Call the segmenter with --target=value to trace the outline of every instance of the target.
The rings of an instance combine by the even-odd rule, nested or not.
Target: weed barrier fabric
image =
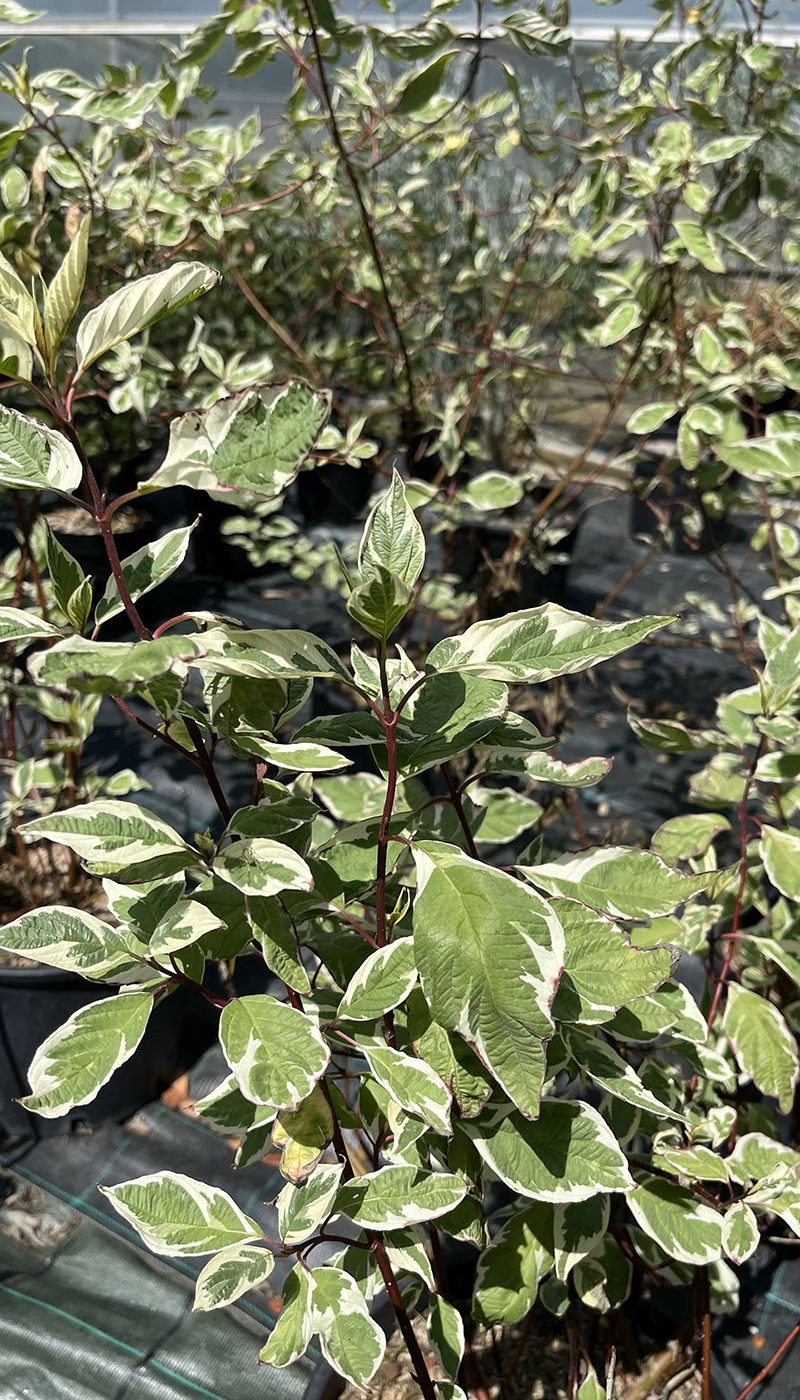
[[[0,1170],[38,1189],[35,1211],[58,1225],[45,1245],[0,1229],[0,1400],[194,1400],[292,1400],[303,1395],[320,1357],[317,1353],[279,1372],[257,1364],[257,1355],[275,1321],[283,1282],[291,1262],[279,1261],[263,1291],[247,1295],[231,1308],[193,1314],[194,1281],[205,1260],[167,1259],[150,1255],[97,1188],[163,1169],[199,1176],[227,1191],[271,1235],[277,1234],[272,1201],[283,1183],[277,1167],[263,1161],[234,1172],[229,1144],[197,1119],[155,1103],[141,1111],[131,1123],[29,1144],[24,1150],[0,1156]],[[192,1074],[191,1093],[198,1096],[219,1081],[221,1064],[212,1050]]]

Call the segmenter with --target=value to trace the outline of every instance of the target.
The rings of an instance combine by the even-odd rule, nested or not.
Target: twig
[[[764,1366],[749,1384],[742,1389],[737,1396],[735,1400],[745,1400],[772,1372],[800,1335],[800,1322],[797,1322]]]

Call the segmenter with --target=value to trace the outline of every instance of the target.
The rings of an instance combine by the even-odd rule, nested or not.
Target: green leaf
[[[621,1305],[629,1296],[633,1272],[631,1263],[622,1253],[615,1240],[607,1236],[596,1248],[594,1252],[577,1263],[573,1275],[573,1282],[576,1293],[584,1305],[604,1314]]]
[[[99,1188],[122,1218],[137,1231],[148,1248],[157,1254],[176,1257],[191,1257],[210,1253],[261,1238],[262,1231],[254,1221],[244,1214],[230,1197],[219,1189],[175,1172],[161,1171],[110,1187]]]
[[[208,1311],[230,1305],[245,1293],[264,1282],[274,1270],[275,1258],[268,1250],[245,1244],[233,1244],[220,1251],[204,1266],[197,1278],[193,1311]]]
[[[439,1294],[435,1293],[431,1296],[428,1318],[428,1333],[430,1342],[443,1368],[451,1377],[456,1378],[463,1358],[465,1347],[465,1332],[463,1319],[457,1309]]]
[[[76,345],[79,374],[83,372],[107,352],[142,332],[166,315],[191,302],[217,284],[218,274],[199,263],[176,263],[161,271],[138,279],[122,287],[85,316],[78,329]]]
[[[459,1033],[474,1049],[521,1112],[536,1116],[545,1070],[545,1042],[553,1028],[550,1009],[562,962],[564,944],[560,923],[546,903],[511,876],[475,861],[449,845],[426,842],[414,848],[418,887],[414,908],[414,946],[421,982],[434,1019],[447,1030]]]
[[[67,810],[32,820],[20,828],[27,841],[48,839],[69,847],[81,858],[92,874],[111,875],[124,871],[127,881],[151,879],[154,869],[160,876],[196,863],[196,856],[175,831],[154,814],[130,802],[99,799]]]
[[[606,1389],[600,1382],[594,1367],[591,1362],[587,1362],[587,1374],[577,1392],[576,1400],[606,1400]]]
[[[397,756],[399,771],[406,776],[418,775],[431,767],[464,753],[490,736],[498,721],[506,714],[507,692],[504,685],[476,677],[444,673],[431,676],[422,684],[404,710],[403,724],[398,733]]]
[[[640,1228],[671,1258],[687,1264],[706,1265],[722,1256],[722,1216],[687,1189],[671,1181],[644,1173],[637,1177],[636,1187],[627,1197],[629,1207]]]
[[[725,1215],[722,1228],[722,1243],[725,1254],[737,1265],[741,1265],[754,1253],[760,1242],[760,1236],[756,1215],[745,1201],[736,1201],[728,1209]]]
[[[669,913],[701,891],[707,890],[721,875],[718,871],[687,875],[668,866],[653,852],[610,846],[590,848],[574,854],[566,854],[549,863],[518,867],[522,874],[539,888],[552,895],[561,895],[581,902],[600,912],[618,918],[643,921]]]
[[[63,546],[47,524],[45,524],[45,549],[48,570],[56,601],[63,614],[71,621],[70,606],[76,592],[87,580],[82,568]]]
[[[389,1165],[352,1180],[341,1187],[336,1202],[336,1211],[349,1217],[353,1222],[366,1229],[393,1230],[435,1219],[454,1209],[466,1197],[467,1183],[452,1174],[424,1172],[414,1167]]]
[[[678,238],[688,252],[709,271],[721,274],[726,269],[715,238],[697,223],[689,220],[676,220],[674,226]]]
[[[667,948],[641,950],[631,947],[627,935],[615,924],[605,917],[572,900],[558,899],[553,906],[562,925],[565,938],[564,968],[553,1005],[553,1014],[557,1020],[601,1023],[610,1019],[615,1010],[651,993],[670,976],[674,954]]]
[[[400,579],[386,569],[376,566],[369,577],[355,587],[347,602],[347,611],[354,621],[370,635],[385,643],[411,607],[414,592]]]
[[[66,494],[77,490],[83,478],[83,466],[72,444],[60,433],[12,409],[0,405],[0,484],[9,487],[34,490],[50,489]]]
[[[596,1037],[575,1029],[566,1033],[567,1045],[580,1070],[613,1097],[617,1098],[644,1112],[654,1114],[661,1118],[669,1118],[684,1121],[682,1115],[674,1111],[647,1089],[631,1066],[610,1046]]]
[[[610,1203],[608,1195],[601,1195],[579,1202],[554,1206],[553,1233],[556,1277],[562,1281],[566,1280],[574,1266],[592,1252],[605,1236],[610,1216]]]
[[[267,995],[249,995],[227,1003],[220,1016],[220,1039],[225,1057],[244,1096],[253,1102],[280,1110],[295,1108],[307,1097],[324,1072],[329,1059],[328,1049],[313,1022],[301,1012]]]
[[[406,116],[427,105],[439,91],[450,63],[455,55],[455,49],[441,54],[428,65],[405,83],[394,109],[396,114]]]
[[[0,606],[0,643],[34,640],[43,637],[61,636],[60,630],[35,613],[10,606]]]
[[[635,411],[629,418],[626,425],[627,431],[636,434],[649,434],[659,429],[676,411],[676,404],[671,401],[661,401],[644,405]]]
[[[259,1361],[277,1368],[288,1366],[304,1355],[311,1341],[314,1330],[313,1298],[316,1287],[312,1272],[303,1265],[297,1264],[287,1278],[283,1288],[282,1308],[274,1328],[265,1346],[259,1354]]]
[[[476,1320],[486,1326],[499,1322],[509,1326],[519,1322],[526,1316],[535,1302],[541,1281],[550,1271],[554,1263],[553,1208],[543,1203],[536,1203],[515,1213],[495,1236],[478,1261],[472,1311]]]
[[[605,623],[566,610],[554,604],[546,604],[537,608],[510,614],[502,618],[473,624],[462,636],[443,640],[434,647],[427,659],[426,669],[437,672],[465,672],[508,683],[534,684],[587,669],[638,643],[651,633],[673,621],[669,616],[648,617],[624,623]]]
[[[423,569],[425,558],[425,538],[422,528],[408,502],[405,486],[396,469],[392,475],[391,485],[374,506],[366,521],[359,548],[358,565],[362,579],[379,576],[385,571],[394,576],[412,590]]]
[[[603,1192],[628,1191],[632,1182],[625,1157],[612,1133],[598,1113],[586,1103],[563,1100],[543,1099],[538,1120],[530,1122],[514,1111],[490,1131],[468,1122],[464,1125],[480,1154],[493,1171],[514,1190],[532,1199],[561,1203],[581,1201]]]
[[[783,1114],[791,1111],[795,1087],[800,1076],[800,1066],[796,1041],[781,1013],[764,997],[732,983],[728,988],[723,1027],[741,1069],[765,1095],[776,1098]]]
[[[312,1296],[313,1328],[319,1335],[322,1353],[332,1368],[354,1385],[362,1388],[366,1386],[379,1367],[385,1353],[386,1341],[383,1331],[370,1315],[367,1303],[356,1282],[341,1269],[332,1267],[313,1268],[314,1289]]]
[[[131,599],[135,602],[170,577],[185,559],[192,533],[198,521],[191,525],[170,531],[155,541],[143,546],[122,561],[122,571]],[[109,579],[103,596],[98,603],[95,614],[95,622],[98,627],[111,618],[125,611],[113,574]]]
[[[628,719],[630,726],[637,738],[644,746],[664,753],[690,753],[714,747],[718,737],[711,731],[694,731],[674,720],[649,720],[636,715],[633,711],[629,710]]]
[[[281,1172],[291,1183],[300,1184],[310,1176],[333,1135],[333,1118],[329,1101],[318,1083],[307,1098],[295,1110],[286,1110],[278,1114],[272,1129],[272,1142],[281,1152]]]
[[[103,979],[113,972],[131,964],[116,930],[87,911],[77,908],[56,905],[27,911],[16,919],[0,927],[0,948],[9,953],[53,967],[73,972],[91,979]]]
[[[414,956],[414,940],[409,938],[400,938],[382,948],[377,949],[364,960],[349,982],[337,1011],[337,1019],[355,1021],[372,1021],[398,1006],[407,998],[417,981],[417,971]]]
[[[278,497],[292,484],[325,425],[330,410],[329,396],[299,381],[281,385],[259,386],[222,400],[203,412],[191,412],[171,422],[169,449],[163,463],[144,486],[151,489],[180,485],[208,491],[247,491],[266,498]]]
[[[781,830],[766,825],[761,828],[760,850],[767,876],[776,889],[787,898],[794,901],[800,901],[800,833],[788,830]]]
[[[385,1045],[364,1045],[363,1052],[374,1077],[406,1112],[425,1121],[437,1133],[450,1136],[452,1130],[450,1120],[451,1094],[434,1070],[423,1060],[410,1056]]]
[[[478,844],[504,844],[517,838],[537,823],[544,813],[541,805],[509,788],[493,788],[476,785],[470,786],[469,799],[478,809],[478,822],[473,824],[473,831]]]
[[[39,1047],[28,1071],[31,1094],[19,1101],[28,1110],[48,1119],[61,1117],[75,1107],[91,1103],[103,1085],[108,1082],[115,1070],[133,1055],[144,1034],[153,1005],[150,993],[124,992],[79,1009]]]
[[[278,899],[265,899],[251,896],[246,899],[246,913],[255,940],[260,945],[265,962],[272,972],[289,987],[301,994],[310,992],[310,982],[304,966],[293,926],[286,911]]]
[[[270,897],[286,890],[310,890],[313,886],[313,878],[310,869],[301,856],[290,847],[278,841],[257,838],[234,841],[214,858],[214,874],[248,896]]]
[[[289,1182],[279,1193],[276,1202],[280,1238],[288,1246],[297,1246],[315,1234],[330,1217],[339,1189],[344,1168],[342,1163],[330,1164],[324,1163],[319,1165],[307,1181],[300,1184]]]
[[[88,257],[88,243],[91,225],[91,214],[85,214],[81,220],[65,257],[45,295],[44,308],[44,324],[46,344],[51,363],[78,309],[83,291]]]

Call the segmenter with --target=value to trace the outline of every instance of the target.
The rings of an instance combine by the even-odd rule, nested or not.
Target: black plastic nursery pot
[[[41,967],[13,967],[0,965],[0,1150],[9,1150],[17,1141],[60,1135],[72,1131],[79,1122],[91,1126],[110,1121],[121,1121],[158,1097],[181,1069],[189,1066],[216,1037],[217,1018],[211,1007],[192,989],[181,987],[154,1008],[145,1036],[134,1055],[119,1069],[93,1102],[57,1119],[46,1119],[31,1114],[14,1101],[29,1092],[26,1071],[41,1043],[77,1010],[115,992],[115,988],[93,984],[72,973]]]
[[[552,564],[545,570],[538,569],[526,556],[525,547],[515,570],[514,583],[505,588],[498,585],[497,566],[506,553],[514,537],[525,531],[525,521],[502,517],[496,519],[471,521],[458,526],[446,536],[443,546],[443,567],[445,572],[455,573],[480,596],[486,595],[485,616],[498,616],[508,611],[532,607],[542,603],[563,601],[568,583],[572,557],[579,533],[579,521],[575,522],[558,544],[558,553],[568,556],[565,560]]]
[[[301,472],[296,483],[297,501],[303,521],[306,525],[325,524],[351,525],[361,517],[365,511],[375,486],[374,474],[369,465],[351,467],[343,463],[331,463],[315,467],[313,471]]]

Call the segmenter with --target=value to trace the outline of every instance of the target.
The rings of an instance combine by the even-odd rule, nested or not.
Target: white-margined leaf
[[[297,938],[289,916],[277,898],[266,899],[251,896],[246,898],[246,913],[254,938],[260,946],[266,964],[275,975],[288,986],[302,995],[310,991],[310,982],[302,960]]]
[[[80,1008],[39,1047],[28,1071],[31,1094],[19,1101],[29,1110],[49,1119],[61,1117],[75,1107],[91,1103],[119,1066],[133,1055],[144,1034],[153,1005],[153,997],[147,992],[124,992]]]
[[[362,579],[374,577],[384,570],[395,576],[411,590],[423,570],[426,549],[423,530],[409,504],[404,483],[395,469],[390,485],[373,508],[365,524],[359,549],[358,566]]]
[[[329,678],[338,680],[353,688],[353,680],[333,650],[310,633],[289,629],[272,630],[219,627],[198,635],[195,639],[201,654],[194,664],[205,674],[239,676],[256,680]]]
[[[223,921],[214,913],[195,899],[181,899],[175,903],[151,935],[148,952],[150,957],[158,960],[163,959],[192,945],[223,926]]]
[[[751,1207],[745,1201],[735,1201],[728,1209],[725,1215],[722,1228],[722,1243],[725,1254],[736,1264],[740,1265],[754,1253],[760,1242],[760,1236],[757,1219]]]
[[[633,1184],[624,1155],[611,1131],[598,1113],[586,1103],[549,1099],[542,1100],[539,1118],[531,1123],[515,1111],[489,1130],[466,1122],[465,1127],[481,1156],[504,1182],[526,1197],[556,1203],[582,1201],[602,1192],[627,1191]]]
[[[732,983],[728,988],[723,1027],[741,1069],[764,1094],[776,1098],[782,1113],[790,1112],[800,1071],[796,1040],[779,1010],[764,997]]]
[[[610,1046],[596,1037],[574,1028],[565,1034],[569,1051],[581,1071],[612,1096],[630,1104],[637,1109],[664,1118],[670,1118],[683,1121],[683,1116],[658,1099],[643,1083],[632,1067]]]
[[[452,1131],[450,1122],[451,1094],[437,1074],[425,1061],[381,1044],[361,1046],[372,1074],[406,1113],[421,1118],[438,1133],[449,1137]]]
[[[414,957],[414,939],[400,938],[372,952],[361,964],[349,982],[337,1011],[337,1019],[356,1021],[372,1021],[398,1006],[407,998],[417,981],[418,974]]]
[[[636,1188],[627,1195],[628,1204],[639,1226],[671,1258],[687,1264],[706,1265],[722,1256],[722,1216],[686,1188],[663,1178],[644,1173],[637,1177]]]
[[[788,899],[800,902],[800,832],[777,829],[764,824],[761,829],[760,850],[767,876],[776,889]]]
[[[750,439],[740,442],[715,444],[715,452],[722,462],[750,479],[767,482],[793,482],[800,474],[800,432],[788,431]]]
[[[120,1216],[135,1229],[149,1249],[160,1255],[186,1257],[207,1254],[262,1238],[262,1232],[259,1226],[243,1212],[226,1192],[173,1171],[161,1171],[109,1187],[100,1188]]]
[[[605,1235],[610,1216],[610,1200],[608,1195],[599,1195],[580,1202],[562,1204],[554,1206],[553,1233],[556,1278],[563,1281],[567,1279],[573,1267],[589,1254],[598,1245]]]
[[[508,683],[534,684],[587,669],[635,645],[651,633],[673,621],[670,616],[653,616],[622,623],[607,623],[568,611],[554,604],[547,605],[473,624],[463,635],[438,642],[427,659],[426,669],[437,672],[450,671],[466,672]]]
[[[399,771],[407,777],[421,773],[433,766],[463,754],[488,737],[506,713],[508,696],[506,687],[500,683],[468,675],[444,673],[430,676],[415,693],[403,712],[403,722],[397,733],[397,758]]]
[[[115,800],[100,799],[30,821],[20,829],[27,841],[48,839],[69,847],[81,858],[91,872],[103,876],[124,872],[128,882],[150,879],[154,873],[168,874],[196,863],[196,856],[177,833],[159,817],[134,803]]]
[[[10,606],[0,606],[0,644],[22,640],[26,642],[44,637],[58,637],[62,635],[58,628],[43,619],[34,612]]]
[[[12,409],[0,405],[0,485],[22,489],[39,490],[50,489],[65,494],[76,491],[83,478],[83,466],[73,446],[65,436],[55,430]]]
[[[719,871],[687,875],[668,866],[652,852],[623,847],[593,847],[573,854],[567,853],[553,861],[535,866],[519,866],[521,873],[540,889],[552,895],[561,895],[578,901],[614,918],[642,921],[668,914],[697,894],[710,888],[722,876]]]
[[[553,1208],[548,1204],[537,1202],[515,1212],[493,1239],[478,1261],[472,1311],[476,1320],[488,1326],[498,1323],[513,1325],[525,1317],[535,1302],[541,1282],[554,1265]]]
[[[592,757],[572,763],[565,763],[540,750],[504,748],[493,748],[485,751],[484,764],[486,774],[507,774],[527,778],[538,783],[577,788],[593,786],[607,776],[613,765],[613,759],[602,757]]]
[[[430,1297],[428,1321],[428,1335],[432,1346],[443,1368],[451,1377],[456,1378],[464,1355],[465,1345],[465,1331],[463,1319],[457,1309],[437,1292]]]
[[[709,1181],[728,1184],[729,1178],[724,1159],[710,1148],[699,1142],[684,1148],[673,1148],[668,1145],[658,1145],[654,1150],[654,1163],[662,1169],[691,1181]]]
[[[192,411],[172,421],[169,446],[164,462],[145,486],[151,490],[176,485],[211,491],[245,491],[269,498],[281,495],[294,480],[322,431],[330,410],[329,395],[296,380],[285,384],[260,386],[223,399],[204,411]]]
[[[330,1217],[339,1188],[343,1171],[343,1163],[321,1163],[304,1183],[289,1182],[283,1187],[276,1200],[280,1238],[288,1246],[297,1246],[315,1234]]]
[[[418,887],[414,908],[414,946],[422,987],[435,1021],[471,1044],[508,1095],[524,1114],[537,1115],[545,1068],[545,1043],[553,1029],[550,1008],[563,961],[564,945],[560,922],[545,901],[507,874],[483,865],[444,843],[423,843],[414,848]]]
[[[16,919],[0,927],[0,948],[9,953],[53,967],[73,972],[91,979],[101,979],[131,964],[117,931],[87,911],[76,907],[55,905],[26,911]]]
[[[313,1299],[316,1288],[312,1271],[298,1263],[288,1276],[283,1288],[282,1307],[276,1323],[270,1336],[259,1356],[261,1362],[277,1368],[288,1366],[305,1354],[314,1333]]]
[[[0,324],[8,329],[24,343],[32,347],[37,347],[36,324],[37,317],[36,306],[30,292],[5,256],[0,253]]]
[[[266,898],[287,890],[310,890],[313,886],[313,877],[310,869],[301,856],[290,847],[278,841],[257,838],[234,841],[214,858],[214,874],[233,886],[245,895]]]
[[[44,326],[46,343],[49,356],[52,360],[77,311],[83,290],[87,263],[91,215],[87,214],[82,217],[64,259],[45,293],[44,310]]]
[[[248,995],[228,1002],[221,1012],[219,1034],[224,1054],[242,1092],[252,1102],[280,1110],[295,1108],[308,1096],[328,1064],[329,1052],[318,1030],[304,1014],[268,995]]]
[[[454,1209],[466,1197],[467,1184],[455,1174],[424,1172],[414,1167],[389,1165],[352,1180],[340,1188],[335,1209],[366,1229],[393,1230],[435,1219]]]
[[[69,690],[76,689],[86,693],[117,695],[144,690],[156,684],[169,674],[178,687],[186,677],[188,662],[195,656],[196,647],[190,638],[180,635],[130,642],[93,641],[79,636],[67,638],[32,658],[28,668],[37,683]]]
[[[314,1288],[311,1298],[313,1313],[313,1330],[319,1334],[320,1346],[324,1356],[333,1369],[357,1387],[364,1388],[378,1369],[385,1353],[386,1339],[383,1331],[370,1315],[367,1303],[356,1282],[343,1269],[327,1266],[313,1269]]]
[[[203,1268],[197,1278],[193,1307],[193,1311],[208,1311],[230,1305],[245,1293],[265,1281],[273,1271],[275,1259],[269,1250],[252,1245],[236,1243],[228,1246],[215,1255]]]
[[[371,636],[385,644],[409,609],[413,600],[413,590],[399,578],[386,569],[376,568],[354,588],[347,602],[347,611],[351,618]]]
[[[161,271],[138,279],[120,288],[85,316],[78,329],[76,346],[79,371],[83,371],[113,348],[141,333],[167,314],[194,300],[214,286],[219,279],[217,273],[201,264],[177,262]]]
[[[325,745],[309,741],[281,743],[260,739],[259,744],[259,752],[266,762],[291,772],[327,772],[352,766],[352,760],[341,755]]]
[[[631,946],[627,934],[607,917],[571,899],[556,899],[553,905],[563,929],[565,940],[564,968],[553,1005],[555,1020],[600,1024],[611,1019],[619,1006],[626,1006],[655,991],[670,975],[675,955],[670,948],[637,949]]]
[[[191,525],[177,528],[168,532],[156,540],[141,547],[122,561],[122,570],[131,598],[135,602],[170,577],[182,563],[186,555],[193,530],[198,522]],[[113,574],[109,579],[103,596],[98,603],[95,613],[95,622],[97,627],[125,610]]]

